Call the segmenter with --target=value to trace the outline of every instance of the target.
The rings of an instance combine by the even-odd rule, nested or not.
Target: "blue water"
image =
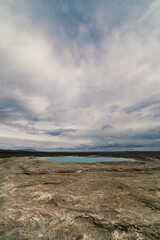
[[[93,158],[89,157],[44,157],[39,159],[47,161],[62,162],[117,162],[128,161],[132,161],[132,159],[122,158],[103,158],[91,157]]]

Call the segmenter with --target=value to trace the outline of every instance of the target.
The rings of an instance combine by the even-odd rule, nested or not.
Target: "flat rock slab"
[[[35,158],[24,157],[18,158],[0,159],[0,240],[92,240],[133,239],[145,240],[160,239],[160,160],[156,159],[150,159],[143,161],[132,162],[104,163],[69,163],[47,162],[39,160]]]

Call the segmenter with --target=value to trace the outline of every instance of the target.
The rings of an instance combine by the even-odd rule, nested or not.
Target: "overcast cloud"
[[[160,19],[160,0],[137,0],[133,1],[127,0],[98,0],[79,1],[67,0],[0,0],[0,127],[0,148],[19,149],[32,148],[38,150],[65,150],[96,151],[141,150],[160,150],[160,145]]]

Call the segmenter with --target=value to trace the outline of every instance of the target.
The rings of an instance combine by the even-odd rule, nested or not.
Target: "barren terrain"
[[[0,240],[84,240],[96,240],[133,239],[145,240],[160,239],[160,161],[156,158],[147,158],[143,161],[131,162],[107,163],[67,163],[47,162],[31,157],[12,158],[0,158]]]

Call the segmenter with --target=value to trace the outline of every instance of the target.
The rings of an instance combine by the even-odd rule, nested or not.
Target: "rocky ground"
[[[142,162],[96,163],[66,163],[46,162],[27,157],[20,158],[0,159],[0,240],[96,240],[133,239],[145,240],[160,239],[160,160],[156,159],[149,159]]]

